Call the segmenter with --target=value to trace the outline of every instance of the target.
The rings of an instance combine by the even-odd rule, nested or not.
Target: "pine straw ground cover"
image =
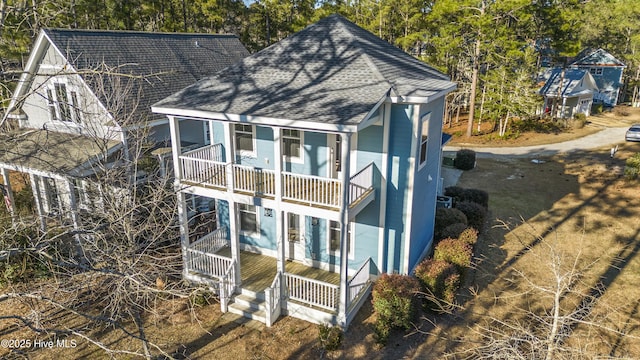
[[[599,283],[599,293],[584,319],[597,321],[615,332],[604,332],[584,324],[574,324],[562,344],[584,350],[582,358],[593,358],[595,354],[616,357],[640,358],[639,323],[640,290],[637,280],[640,275],[640,183],[625,183],[618,175],[626,157],[640,150],[640,144],[623,144],[615,159],[610,159],[608,149],[546,158],[543,164],[534,164],[528,159],[478,159],[478,168],[464,173],[459,183],[462,187],[483,189],[490,193],[490,223],[475,248],[476,269],[467,276],[466,283],[457,300],[462,307],[450,315],[423,314],[416,324],[417,330],[392,335],[385,348],[378,348],[373,337],[374,316],[368,302],[353,322],[338,351],[326,352],[320,349],[317,326],[296,319],[282,318],[270,329],[254,322],[236,322],[234,316],[221,314],[217,302],[190,310],[183,301],[159,302],[156,313],[146,317],[146,335],[168,352],[184,358],[205,359],[284,359],[317,358],[340,359],[443,358],[445,353],[453,353],[452,358],[474,357],[468,350],[479,347],[483,329],[495,325],[496,320],[523,320],[524,308],[541,312],[549,306],[538,293],[522,294],[527,288],[517,272],[522,271],[534,283],[550,284],[550,272],[544,263],[550,256],[550,245],[569,259],[577,259],[578,268],[586,268],[576,282],[576,290],[589,290]],[[81,339],[77,339],[77,348],[31,349],[24,352],[32,359],[69,358],[110,358],[103,351]],[[94,330],[91,335],[110,347],[141,351],[139,343],[112,329]],[[40,336],[25,328],[16,326],[13,319],[1,319],[0,337],[34,339]],[[0,317],[19,311],[29,313],[29,306],[4,300],[0,305]],[[580,306],[580,297],[571,294],[562,298],[564,309]],[[82,321],[68,314],[61,314],[57,321],[68,326],[76,326]],[[25,358],[20,354],[8,355],[7,349],[0,349],[0,357]],[[513,230],[504,230],[495,219],[508,222]],[[546,242],[538,242],[535,234],[543,234]],[[122,354],[114,357],[127,359],[132,357]],[[528,224],[521,225],[521,216]]]

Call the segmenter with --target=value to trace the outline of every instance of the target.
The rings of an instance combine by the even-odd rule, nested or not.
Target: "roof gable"
[[[151,114],[149,110],[151,104],[206,76],[213,74],[248,55],[248,52],[234,35],[162,33],[119,31],[43,29],[40,34],[28,62],[26,74],[34,74],[43,58],[46,47],[50,44],[64,57],[72,69],[77,71],[103,105],[112,112],[117,122],[121,122],[125,112],[131,121],[126,125],[143,121]],[[33,75],[25,75],[20,84],[12,101],[12,109],[16,107],[16,100],[26,96],[30,81],[27,77]],[[121,101],[126,100],[127,104],[114,110],[110,103],[117,98]],[[126,90],[130,94],[123,94]]]
[[[540,94],[545,96],[556,97],[558,94],[560,86],[562,86],[561,93],[561,97],[568,97],[575,96],[581,93],[597,91],[598,87],[596,86],[595,81],[588,71],[580,69],[566,69],[564,72],[564,79],[562,75],[562,69],[556,67],[552,72],[549,78],[540,90]]]
[[[358,26],[338,15],[332,15],[251,56],[210,78],[201,81],[155,104],[154,111],[178,115],[185,111],[196,111],[226,118],[223,114],[233,114],[275,119],[300,120],[345,125],[357,124],[383,98],[388,95],[403,97],[426,98],[440,96],[456,87],[446,76]]]
[[[625,67],[625,64],[623,63],[608,52],[601,48],[596,50],[591,49],[587,49],[581,52],[571,64],[573,66],[618,66]]]

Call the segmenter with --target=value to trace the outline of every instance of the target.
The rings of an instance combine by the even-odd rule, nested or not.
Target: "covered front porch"
[[[226,228],[220,228],[190,244],[184,251],[185,263],[184,274],[187,279],[208,284],[218,290],[222,311],[228,311],[231,303],[237,300],[234,294],[251,294],[259,302],[263,303],[264,321],[269,327],[281,314],[285,314],[318,323],[330,322],[337,323],[340,310],[340,274],[292,261],[285,261],[283,270],[279,270],[277,258],[246,251],[240,251],[237,260],[233,258]],[[347,284],[348,304],[344,312],[348,320],[352,319],[369,292],[372,284],[373,265],[370,259],[348,278]],[[235,275],[242,268],[239,284]]]

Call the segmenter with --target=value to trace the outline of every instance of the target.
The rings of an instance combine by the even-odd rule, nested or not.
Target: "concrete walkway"
[[[478,158],[487,158],[501,156],[530,157],[554,155],[560,153],[565,153],[580,150],[598,148],[608,146],[614,146],[625,141],[624,138],[628,126],[623,127],[616,127],[606,128],[596,133],[581,138],[563,142],[543,145],[516,147],[501,147],[445,146],[444,151],[447,153],[454,152],[462,148],[466,148],[473,149],[476,153]]]

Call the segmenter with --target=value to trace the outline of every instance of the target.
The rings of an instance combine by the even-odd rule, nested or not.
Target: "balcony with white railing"
[[[214,150],[221,144],[216,144],[187,152],[180,156],[182,174],[181,181],[186,182],[190,185],[217,188],[228,191],[262,197],[274,197],[276,193],[276,174],[273,170],[221,162],[221,150]],[[334,210],[340,210],[342,203],[342,180],[319,176],[299,174],[291,172],[281,172],[282,196],[282,201],[312,206],[319,206]],[[375,165],[371,162],[351,177],[348,192],[349,206],[361,208],[365,206],[374,199],[374,175]],[[233,175],[233,186],[227,182],[227,174],[230,170]]]

